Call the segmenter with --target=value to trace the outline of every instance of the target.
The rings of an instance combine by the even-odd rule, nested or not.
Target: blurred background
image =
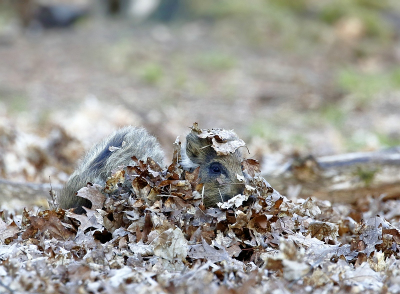
[[[193,123],[198,122],[201,128],[233,128],[247,144],[251,157],[258,159],[268,169],[267,159],[272,155],[284,159],[297,152],[317,156],[356,151],[367,151],[400,145],[400,4],[398,0],[201,0],[0,0],[0,176],[9,180],[39,182],[63,183],[84,151],[115,129],[128,124],[143,126],[159,138],[169,159],[175,138],[186,134]]]

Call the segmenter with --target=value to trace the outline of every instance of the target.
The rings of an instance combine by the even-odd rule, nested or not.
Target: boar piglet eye
[[[222,165],[218,162],[216,162],[212,163],[209,167],[209,173],[213,175],[218,175],[222,174],[223,170],[223,169]]]

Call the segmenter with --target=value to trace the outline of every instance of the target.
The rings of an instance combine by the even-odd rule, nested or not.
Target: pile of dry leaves
[[[319,201],[311,198],[291,201],[277,192],[259,174],[256,161],[248,160],[243,162],[246,186],[243,195],[238,195],[216,208],[205,208],[202,204],[202,186],[199,182],[198,169],[191,173],[185,172],[178,163],[180,143],[176,142],[173,162],[165,171],[151,159],[146,162],[136,160],[136,166],[129,166],[114,173],[105,186],[89,185],[78,192],[78,196],[89,199],[93,205],[83,216],[57,208],[56,199],[52,204],[54,209],[39,212],[26,211],[21,215],[15,215],[3,210],[0,221],[0,293],[25,292],[48,293],[288,293],[297,291],[314,293],[357,292],[381,292],[400,293],[400,265],[398,261],[400,240],[397,203],[393,201],[384,203],[379,200],[366,201],[365,211],[356,211],[347,206],[333,205],[327,201]],[[374,206],[382,215],[371,215],[368,208]]]

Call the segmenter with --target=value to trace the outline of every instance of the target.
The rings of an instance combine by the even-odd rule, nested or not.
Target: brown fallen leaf
[[[42,212],[37,216],[29,216],[29,225],[25,231],[22,235],[22,239],[30,238],[34,238],[37,233],[46,234],[59,240],[67,240],[71,239],[75,236],[75,232],[74,232],[69,229],[60,221],[59,216],[56,211],[47,210]]]
[[[103,207],[106,197],[102,192],[101,194],[101,186],[94,184],[95,185],[88,184],[87,187],[84,187],[79,190],[78,189],[77,196],[87,199],[91,201],[92,205],[91,209],[100,209]]]
[[[3,244],[5,240],[12,237],[20,231],[20,230],[13,220],[8,226],[0,217],[0,240]]]

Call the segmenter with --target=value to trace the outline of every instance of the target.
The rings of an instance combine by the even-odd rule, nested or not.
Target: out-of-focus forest
[[[275,293],[400,293],[400,0],[39,0],[0,0],[0,293]],[[166,152],[165,168],[148,159],[146,163],[133,158],[133,166],[117,168],[102,186],[89,183],[76,193],[92,204],[80,215],[78,210],[60,208],[59,191],[85,150],[115,130],[126,125],[143,126],[158,138]],[[202,167],[184,172],[177,142],[173,158],[173,143],[178,135],[182,142],[192,126],[187,155]],[[105,162],[99,156],[118,150],[120,142],[91,161],[90,174]],[[232,132],[199,129],[232,128],[247,144],[247,150]],[[219,196],[223,202],[214,207],[205,207],[209,201]],[[79,183],[79,177],[74,177],[69,192]],[[239,153],[243,150],[251,159],[242,160]]]
[[[0,176],[15,181],[42,182],[63,183],[84,151],[116,128],[129,124],[143,126],[156,135],[171,159],[172,144],[178,134],[183,138],[194,121],[201,127],[234,129],[247,144],[251,157],[258,159],[264,170],[268,168],[268,159],[275,154],[282,162],[296,153],[317,156],[359,151],[369,151],[400,145],[400,3],[395,0],[292,0],[225,0],[221,1],[145,0],[73,0],[3,0],[0,4]]]

